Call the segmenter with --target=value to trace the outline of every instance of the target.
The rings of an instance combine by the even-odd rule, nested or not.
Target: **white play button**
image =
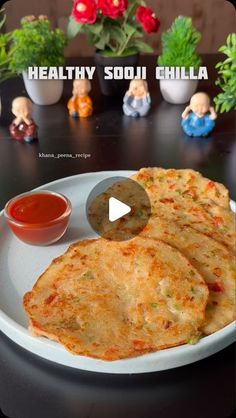
[[[131,207],[127,205],[119,200],[113,197],[109,198],[109,221],[112,222],[113,222],[121,218],[127,214],[131,212]]]
[[[109,177],[97,183],[88,196],[86,204],[86,212],[89,223],[96,234],[107,240],[119,242],[129,240],[140,234],[146,226],[151,215],[151,206],[149,198],[144,188],[138,183],[130,178],[122,177]]]

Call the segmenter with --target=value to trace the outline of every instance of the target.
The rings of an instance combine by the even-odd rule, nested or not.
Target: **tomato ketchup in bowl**
[[[35,191],[18,195],[7,202],[4,209],[4,215],[8,224],[15,235],[21,240],[32,245],[48,245],[58,240],[63,236],[67,229],[72,208],[69,200],[64,195],[49,191]]]

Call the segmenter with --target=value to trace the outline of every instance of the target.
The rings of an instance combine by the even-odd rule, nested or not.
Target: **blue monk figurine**
[[[190,101],[190,105],[187,106],[182,114],[182,120],[181,125],[185,133],[189,136],[197,137],[206,136],[211,132],[215,125],[215,119],[218,117],[214,109],[210,104],[210,99],[208,95],[202,92],[198,92],[192,96]]]
[[[130,82],[129,90],[126,93],[123,100],[123,110],[126,116],[131,116],[137,118],[137,117],[146,116],[150,109],[151,101],[150,95],[148,91],[148,86],[146,80],[135,79]]]

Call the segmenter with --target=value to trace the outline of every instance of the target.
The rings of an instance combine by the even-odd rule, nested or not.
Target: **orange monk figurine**
[[[93,112],[93,104],[91,99],[88,94],[91,90],[91,84],[89,80],[87,79],[81,79],[77,80],[74,80],[73,85],[73,91],[72,93],[73,95],[69,101],[67,106],[69,110],[70,115],[73,117],[78,118],[76,117],[81,117],[85,118],[91,116]]]

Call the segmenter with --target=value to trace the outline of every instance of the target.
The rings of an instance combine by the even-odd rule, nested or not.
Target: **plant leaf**
[[[132,43],[132,47],[134,47],[139,51],[145,53],[151,53],[153,52],[153,48],[145,42],[138,39],[135,39]]]
[[[83,25],[76,22],[72,16],[69,17],[69,22],[67,28],[67,34],[69,39],[73,39],[81,30]]]
[[[89,25],[89,31],[94,34],[96,35],[100,35],[101,34],[102,36],[103,27],[102,23],[95,23],[91,25]],[[82,24],[81,26],[83,26]]]
[[[196,51],[196,47],[199,42],[201,38],[201,34],[193,27],[191,18],[184,16],[178,16],[174,21],[171,26],[167,31],[162,34],[162,54],[158,58],[158,64],[162,66],[183,66],[187,68],[187,69],[192,66],[196,69],[201,65],[201,59]]]
[[[133,35],[136,31],[136,28],[133,26],[127,23],[125,23],[123,27],[123,29],[128,36],[129,36]]]

